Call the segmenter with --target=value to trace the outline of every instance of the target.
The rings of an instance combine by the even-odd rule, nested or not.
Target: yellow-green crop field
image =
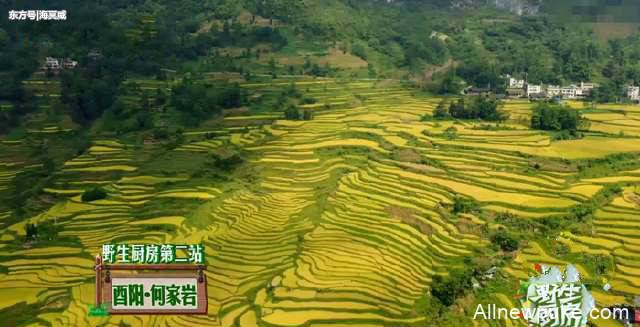
[[[325,79],[298,81],[297,85],[320,103],[334,103],[330,108],[310,106],[315,119],[306,121],[284,121],[271,114],[225,120],[273,120],[245,128],[225,127],[215,130],[186,130],[186,142],[158,158],[146,154],[159,150],[159,145],[138,146],[112,137],[97,138],[88,149],[57,168],[53,184],[43,189],[52,203],[40,213],[22,220],[13,219],[13,208],[0,206],[0,313],[22,310],[32,326],[423,326],[429,320],[416,309],[417,301],[429,292],[432,279],[464,264],[463,259],[492,246],[482,230],[498,228],[494,216],[507,213],[521,221],[536,223],[548,216],[561,218],[577,205],[591,201],[608,185],[623,183],[624,191],[596,210],[584,231],[564,230],[555,240],[527,241],[498,272],[513,285],[530,276],[536,263],[567,264],[572,255],[593,254],[612,260],[612,269],[600,274],[580,263],[576,264],[584,279],[610,282],[612,290],[593,292],[599,307],[630,302],[640,291],[640,170],[613,171],[601,176],[582,177],[569,160],[599,159],[611,154],[640,152],[640,110],[635,107],[615,107],[620,113],[588,113],[594,133],[577,140],[553,141],[547,133],[530,130],[515,120],[530,115],[531,103],[510,101],[504,108],[512,114],[511,128],[491,130],[479,129],[480,123],[420,121],[423,115],[432,113],[440,99],[417,95],[400,86],[378,86],[375,81],[348,82]],[[206,250],[209,316],[128,316],[88,317],[88,309],[94,298],[93,256],[100,253],[102,243],[204,243]],[[173,169],[227,146],[238,147],[247,158],[243,170],[251,172],[251,181],[206,179],[187,169]],[[57,245],[24,244],[26,223],[44,224],[51,221],[68,242]],[[25,163],[2,157],[0,164],[0,192],[6,192],[16,174],[27,168]],[[449,210],[457,195],[475,200],[486,215],[467,214],[464,218],[453,217]],[[80,194],[98,184],[108,192],[108,198],[84,204]],[[507,306],[518,306],[508,288],[491,294],[494,302]],[[284,82],[244,84],[247,89],[267,92],[290,83]],[[563,258],[547,246],[548,241],[568,248]],[[446,138],[445,129],[454,126],[458,137]],[[516,326],[517,322],[496,321],[492,326]],[[349,106],[356,94],[362,98],[357,105]],[[471,305],[459,309],[473,314]]]

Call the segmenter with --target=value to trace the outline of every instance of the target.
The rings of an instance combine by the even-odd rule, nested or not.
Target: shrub
[[[214,166],[219,169],[228,172],[233,170],[237,166],[243,163],[243,159],[236,153],[226,156],[214,157]]]
[[[548,231],[552,231],[556,230],[562,226],[565,220],[560,217],[556,216],[552,216],[550,217],[545,217],[540,220],[540,221],[545,227]]]
[[[465,291],[472,287],[473,270],[468,268],[464,269],[455,269],[445,278],[438,275],[434,276],[431,286],[431,294],[440,301],[443,305],[448,306],[452,305],[458,297],[464,295]]]
[[[558,243],[554,245],[552,249],[554,255],[557,256],[565,256],[571,252],[570,249],[570,247],[565,244],[561,243]]]
[[[286,97],[299,98],[303,97],[303,95],[297,88],[295,83],[291,82],[284,89],[281,93],[281,96]],[[311,99],[313,98],[308,98]]]
[[[47,221],[38,225],[27,223],[25,227],[26,233],[26,237],[27,241],[35,239],[47,241],[48,240],[53,240],[57,238],[61,229],[62,231],[61,225],[57,225],[51,221]]]
[[[433,118],[442,120],[451,118],[447,104],[445,100],[442,100],[438,105],[434,111],[433,116]]]
[[[28,223],[25,225],[25,229],[26,237],[28,240],[31,239],[36,238],[38,233],[37,228],[38,227],[34,224]]]
[[[560,131],[555,133],[552,137],[553,140],[558,141],[565,140],[569,140],[583,137],[582,133],[576,131],[562,130]]]
[[[512,235],[505,230],[503,228],[492,234],[490,238],[493,244],[497,245],[501,250],[509,252],[517,250],[519,246],[519,241]]]
[[[448,127],[444,132],[443,136],[449,140],[452,140],[456,138],[457,138],[457,130],[455,127],[451,126],[452,127]]]
[[[241,107],[247,103],[247,92],[236,83],[218,82],[206,85],[195,83],[187,79],[176,85],[173,89],[171,96],[170,103],[176,110],[182,114],[183,118],[188,125],[196,126],[204,120],[208,119],[213,115],[221,114],[222,109]]]
[[[507,119],[507,115],[499,110],[501,102],[493,98],[478,96],[469,104],[465,103],[464,99],[460,99],[456,102],[449,105],[449,114],[453,117],[459,119],[479,119],[487,121],[501,121]]]
[[[585,265],[591,268],[599,275],[606,274],[614,269],[614,264],[609,256],[601,255],[595,255],[583,254],[583,261]]]
[[[453,212],[454,214],[465,213],[469,213],[476,210],[478,207],[478,205],[474,200],[466,198],[460,196],[456,196],[454,199]]]
[[[302,119],[305,120],[313,120],[314,115],[312,110],[304,110],[303,112]]]
[[[420,116],[420,121],[422,122],[426,122],[431,121],[435,118],[433,116],[428,114],[425,114]]]
[[[576,219],[577,220],[581,222],[592,215],[594,213],[595,209],[592,203],[584,203],[571,208],[570,213],[570,218]]]
[[[300,113],[297,107],[293,105],[289,105],[284,112],[285,119],[293,120],[297,120],[300,119]]]
[[[302,103],[305,104],[313,104],[317,103],[317,100],[315,98],[309,97],[305,97],[302,99]]]
[[[451,69],[442,79],[438,86],[438,93],[443,94],[460,94],[465,84],[464,80],[455,75],[455,72]]]
[[[162,128],[158,128],[153,131],[153,138],[157,140],[164,140],[169,138],[169,131],[166,129]]]
[[[84,192],[81,198],[82,202],[90,202],[98,200],[104,199],[107,197],[107,193],[104,189],[97,187],[91,189]]]
[[[367,60],[368,54],[367,56],[367,51],[365,47],[365,46],[360,43],[355,43],[352,47],[351,51],[353,55],[354,55],[364,60]]]

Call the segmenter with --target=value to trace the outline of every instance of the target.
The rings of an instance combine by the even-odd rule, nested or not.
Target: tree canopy
[[[209,85],[186,80],[174,87],[170,102],[173,107],[182,114],[183,119],[186,124],[192,126],[196,126],[201,122],[213,116],[221,113],[222,109],[239,107],[245,104],[247,100],[246,92],[239,85],[222,82]]]
[[[488,121],[501,121],[506,119],[508,115],[500,110],[502,104],[498,99],[482,96],[472,97],[471,101],[467,101],[463,98],[458,99],[450,104],[447,111],[444,103],[439,104],[434,113],[434,118],[441,119],[446,119],[447,117],[451,117],[459,119],[476,119]]]
[[[531,120],[531,128],[536,129],[552,131],[566,131],[574,133],[581,129],[585,129],[587,122],[582,116],[579,111],[566,106],[557,105],[544,102],[536,105],[533,109]]]

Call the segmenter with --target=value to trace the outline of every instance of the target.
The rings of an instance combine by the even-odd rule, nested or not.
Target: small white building
[[[550,98],[561,95],[561,87],[558,85],[547,85],[545,88],[545,92],[548,98],[549,97]]]
[[[525,84],[525,80],[516,79],[512,77],[509,77],[508,84],[509,82],[509,88],[516,89],[520,89],[524,88]]]
[[[531,84],[527,84],[526,87],[526,93],[528,97],[535,94],[541,94],[542,92],[542,87],[541,85]]]
[[[635,101],[640,101],[640,86],[628,86],[627,89],[627,96],[630,100]]]
[[[573,84],[572,85],[566,86],[561,88],[561,93],[563,98],[566,99],[578,99],[583,97],[584,96],[583,89]]]
[[[574,85],[569,85],[571,86],[565,86],[561,88],[561,93],[563,98],[566,99],[575,99],[577,96],[577,92],[578,88]]]
[[[45,63],[44,65],[46,69],[55,70],[57,70],[61,68],[60,63],[58,59],[51,57],[46,57],[45,59]]]
[[[78,63],[78,62],[73,60],[69,58],[65,58],[67,59],[64,59],[62,64],[65,69],[73,69],[77,67]]]
[[[598,84],[592,83],[587,83],[581,82],[579,88],[580,88],[582,92],[582,96],[585,97],[590,95],[594,89],[598,87]]]
[[[597,87],[598,85],[594,83],[587,83],[581,82],[580,84],[580,88],[584,91],[590,91]]]
[[[52,71],[56,72],[63,69],[74,69],[78,66],[78,62],[69,58],[62,58],[46,57],[43,65],[43,69]]]

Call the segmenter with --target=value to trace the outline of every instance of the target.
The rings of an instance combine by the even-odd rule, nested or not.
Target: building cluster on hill
[[[78,67],[78,61],[72,59],[68,57],[62,58],[58,58],[47,56],[42,63],[41,70],[50,71],[57,74],[60,70],[70,69],[74,69]],[[87,52],[87,57],[90,61],[94,62],[98,60],[103,57],[102,53],[98,49],[94,49]]]
[[[46,57],[42,69],[51,71],[55,72],[59,71],[63,69],[72,69],[77,68],[78,62],[69,58],[62,58]]]
[[[587,98],[594,89],[598,87],[598,84],[581,82],[578,84],[573,84],[565,86],[546,84],[535,84],[529,83],[525,80],[515,78],[511,76],[507,75],[507,81],[506,96],[513,98],[528,98],[533,100],[540,99],[561,99],[578,100]]]

